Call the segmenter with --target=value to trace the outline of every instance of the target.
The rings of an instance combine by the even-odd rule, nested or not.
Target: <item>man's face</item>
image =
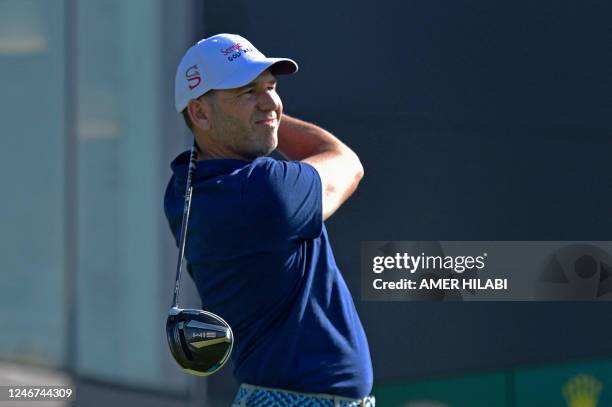
[[[278,130],[283,108],[281,100],[276,91],[276,79],[267,69],[248,85],[235,89],[213,91],[211,107],[211,137],[217,143],[241,157],[251,160],[257,157],[269,154],[276,148],[278,141]]]

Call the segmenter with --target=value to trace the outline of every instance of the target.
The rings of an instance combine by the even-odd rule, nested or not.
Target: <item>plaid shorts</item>
[[[242,384],[239,389],[231,407],[337,407],[375,407],[375,399],[372,395],[361,399],[353,399],[326,394],[312,394],[289,391]]]

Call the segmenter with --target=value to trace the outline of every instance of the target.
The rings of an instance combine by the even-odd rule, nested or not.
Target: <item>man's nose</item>
[[[268,111],[277,110],[280,104],[280,99],[277,93],[274,91],[267,90],[261,94],[258,100],[258,106],[260,110],[264,111]]]

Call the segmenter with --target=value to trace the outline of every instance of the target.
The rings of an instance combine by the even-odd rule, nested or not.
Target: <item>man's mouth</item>
[[[256,120],[256,124],[261,125],[274,126],[277,124],[277,120],[274,118],[267,118],[269,119],[265,119],[257,121]]]

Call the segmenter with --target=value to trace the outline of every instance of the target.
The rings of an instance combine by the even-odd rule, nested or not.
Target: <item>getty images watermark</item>
[[[428,270],[435,271],[440,270],[461,274],[467,271],[480,271],[485,269],[487,253],[477,256],[455,256],[425,255],[424,252],[416,256],[405,252],[397,253],[393,256],[375,256],[372,260],[372,273],[379,274],[391,270],[403,271],[412,274]],[[450,274],[447,278],[436,275],[423,277],[417,280],[409,278],[399,278],[398,280],[386,281],[381,277],[373,279],[373,287],[377,290],[394,289],[411,290],[430,290],[434,289],[451,290],[482,290],[490,289],[507,290],[507,278],[486,279],[474,278],[465,278],[461,279]]]
[[[612,242],[579,242],[485,241],[453,242],[431,241],[425,242],[370,241],[362,242],[361,255],[362,299],[373,301],[467,301],[490,300],[524,301],[541,300],[553,301],[572,300],[596,301],[612,299]]]

